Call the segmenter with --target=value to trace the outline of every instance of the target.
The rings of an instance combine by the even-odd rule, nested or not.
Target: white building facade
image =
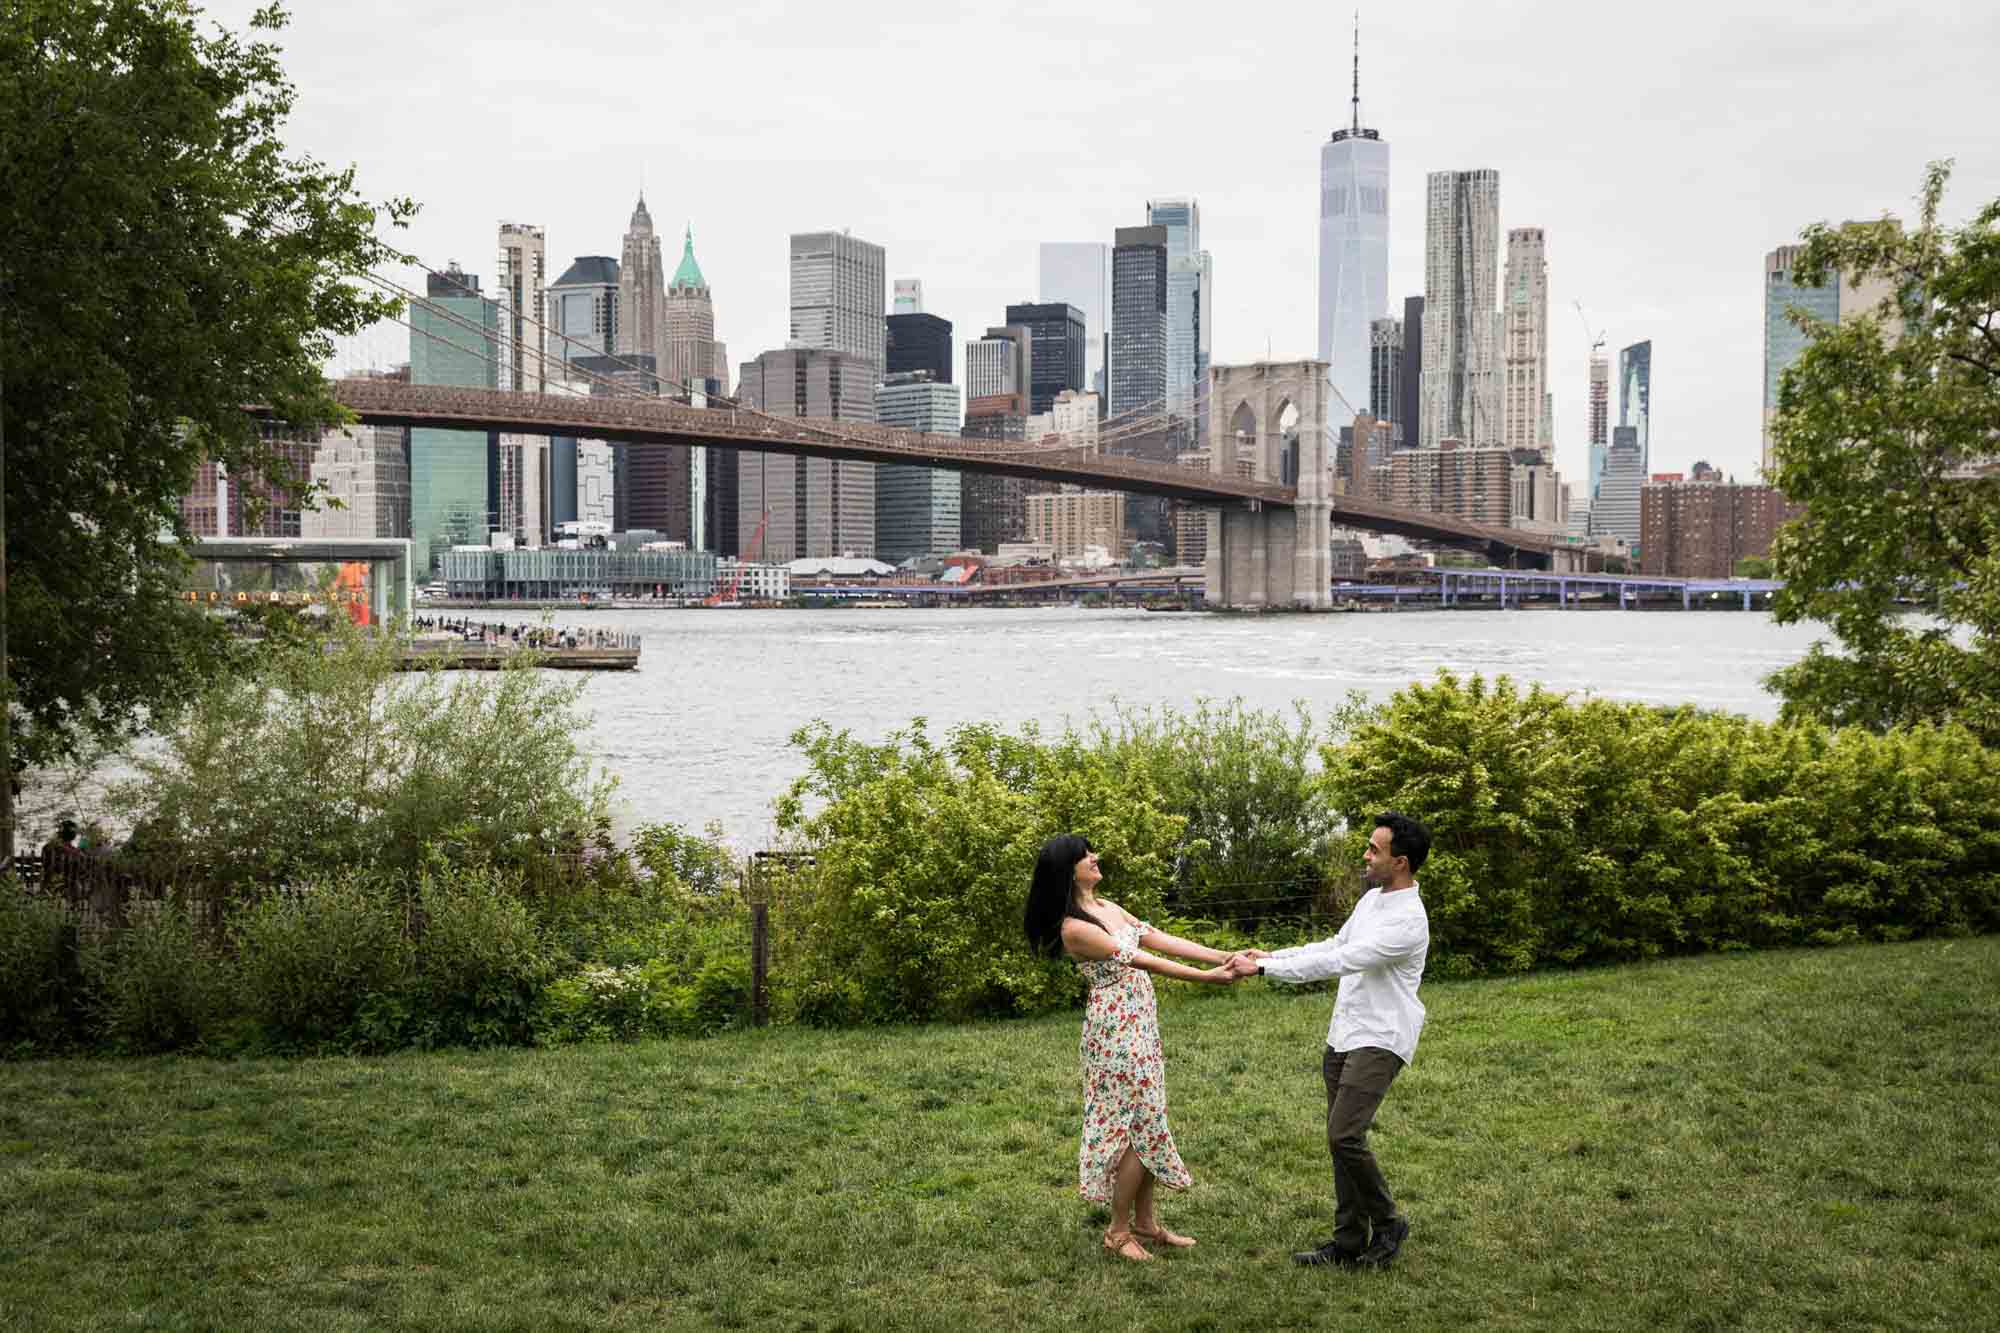
[[[1498,313],[1496,307],[1499,246],[1499,172],[1489,169],[1430,173],[1427,179],[1425,282],[1419,436],[1419,447],[1436,449],[1445,438],[1458,438],[1475,447],[1497,447],[1503,439],[1497,369]]]
[[[1545,234],[1542,228],[1519,228],[1508,231],[1503,303],[1502,406],[1503,445],[1511,449],[1540,451],[1546,455],[1553,449],[1552,402],[1548,374],[1548,271]]]
[[[794,347],[837,351],[860,360],[881,376],[886,363],[886,261],[884,248],[841,232],[794,233],[790,238],[790,340]]]

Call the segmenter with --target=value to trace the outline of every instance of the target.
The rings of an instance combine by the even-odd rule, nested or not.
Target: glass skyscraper
[[[1030,412],[1036,414],[1051,412],[1056,397],[1065,390],[1083,391],[1087,358],[1086,322],[1082,310],[1065,302],[1013,304],[1006,307],[1006,324],[1029,329],[1031,355]]]
[[[1329,378],[1336,392],[1328,406],[1328,429],[1346,425],[1369,405],[1371,323],[1388,315],[1388,296],[1390,147],[1376,130],[1362,127],[1359,120],[1358,35],[1351,126],[1334,131],[1320,153],[1318,358],[1329,363]],[[1404,423],[1406,436],[1414,443],[1416,422]]]
[[[1642,465],[1650,469],[1650,437],[1649,428],[1651,344],[1649,340],[1624,347],[1619,356],[1619,426],[1632,428]]]
[[[1168,237],[1166,227],[1117,228],[1113,253],[1113,292],[1109,414],[1114,416],[1136,412],[1152,415],[1166,412],[1168,405]]]
[[[1039,249],[1038,300],[1044,303],[1065,302],[1083,312],[1087,345],[1084,383],[1108,402],[1107,368],[1112,308],[1112,249],[1102,242],[1044,242]]]
[[[1200,216],[1197,202],[1186,199],[1148,201],[1147,226],[1163,228],[1166,234],[1167,270],[1167,410],[1185,416],[1203,416],[1212,332],[1211,296],[1212,257],[1200,247]]]
[[[1842,285],[1839,280],[1819,286],[1800,285],[1794,277],[1802,246],[1780,246],[1767,254],[1765,264],[1763,425],[1762,465],[1767,477],[1771,470],[1770,428],[1777,409],[1779,381],[1783,373],[1798,357],[1809,341],[1809,335],[1791,322],[1787,314],[1794,307],[1826,325],[1836,324],[1840,318]]]
[[[498,436],[489,433],[416,428],[410,434],[411,531],[415,571],[427,577],[436,567],[439,553],[456,544],[484,544],[499,505]],[[502,335],[499,304],[479,294],[479,279],[454,267],[427,278],[426,301],[411,305],[411,384],[493,389],[498,384]]]
[[[962,479],[956,471],[909,465],[883,464],[876,472],[876,558],[896,564],[914,557],[947,555],[958,548],[961,527]],[[922,371],[889,374],[877,392],[877,417],[881,425],[942,435],[957,435],[963,422],[960,392],[957,385],[936,381]]]

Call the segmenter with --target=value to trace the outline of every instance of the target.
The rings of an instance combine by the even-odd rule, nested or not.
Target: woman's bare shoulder
[[[1143,924],[1137,917],[1112,900],[1100,897],[1096,900],[1099,907],[1107,909],[1111,920],[1116,923],[1123,924],[1139,925]]]

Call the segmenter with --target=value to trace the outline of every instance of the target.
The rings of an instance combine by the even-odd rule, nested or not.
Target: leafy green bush
[[[1339,832],[1339,822],[1324,797],[1315,763],[1315,728],[1302,703],[1289,721],[1281,714],[1247,708],[1240,699],[1220,704],[1201,699],[1192,711],[1118,708],[1110,720],[1092,720],[1086,738],[1109,762],[1143,773],[1165,809],[1186,820],[1170,901],[1176,910],[1194,914],[1209,912],[1242,923],[1301,911],[1326,889],[1330,850]],[[1351,714],[1345,708],[1336,714],[1336,727]]]
[[[642,872],[658,883],[679,885],[694,903],[740,902],[738,861],[724,842],[719,824],[711,824],[699,836],[670,821],[639,827],[634,833],[629,854]]]
[[[70,1015],[77,997],[74,972],[67,964],[65,935],[74,923],[62,902],[26,891],[12,877],[0,877],[0,1053],[15,1047],[34,1049],[60,1044],[66,1038]]]
[[[1703,950],[1833,942],[2000,928],[2000,757],[1962,729],[1925,727],[1880,736],[1807,724],[1767,725],[1725,715],[1596,700],[1574,703],[1547,691],[1445,673],[1401,691],[1323,753],[1330,798],[1350,829],[1342,855],[1357,858],[1374,814],[1394,807],[1426,821],[1435,836],[1432,856],[1420,875],[1433,933],[1432,967],[1443,976],[1518,971],[1541,965],[1608,962]]]
[[[228,974],[216,946],[206,938],[188,903],[172,897],[134,902],[128,905],[128,924],[121,929],[87,931],[79,954],[90,1024],[96,1035],[113,1050],[123,1053],[159,1052],[199,1046],[229,1010]]]
[[[517,1044],[530,1042],[540,991],[554,972],[526,903],[490,868],[459,870],[439,859],[426,866],[417,886],[423,925],[417,944],[414,975],[410,984],[416,1044],[423,1046]]]
[[[1047,836],[1066,831],[1082,834],[1098,849],[1105,868],[1107,893],[1142,915],[1160,910],[1187,822],[1169,811],[1142,765],[1124,763],[1073,731],[1048,744],[1032,726],[1016,737],[979,724],[955,728],[937,745],[920,720],[875,746],[816,723],[793,735],[809,766],[778,803],[778,827],[816,860],[812,870],[773,886],[774,976],[781,978],[787,1012],[800,1018],[878,1021],[1037,1012],[1073,1004],[1079,988],[1072,968],[1028,955],[1020,936],[1021,913],[1036,853]]]
[[[534,867],[554,855],[581,852],[583,838],[604,823],[612,783],[594,772],[578,741],[586,727],[577,703],[582,685],[535,669],[528,655],[501,672],[397,672],[400,644],[394,636],[370,637],[343,625],[332,643],[294,639],[271,646],[256,675],[223,679],[205,693],[166,737],[160,752],[134,758],[140,777],[113,792],[153,869],[170,876],[195,866],[210,885],[243,891],[359,869],[415,875],[427,848],[449,846],[460,863]]]
[[[543,991],[534,1022],[536,1041],[546,1045],[593,1041],[626,1040],[669,1035],[689,1030],[693,988],[677,981],[678,971],[659,959],[648,962],[611,967],[594,965],[552,981]]]
[[[740,953],[712,955],[697,972],[680,1009],[684,1025],[704,1034],[739,1025],[748,1019],[751,1007],[753,978],[748,956]]]
[[[404,1024],[395,1013],[406,1014],[415,961],[407,899],[401,888],[378,877],[350,873],[265,892],[231,920],[229,931],[236,953],[240,1006],[270,1045],[283,1049],[319,1049],[341,1046],[375,1049],[402,1044]],[[364,1030],[358,1022],[366,1005],[371,1019]]]

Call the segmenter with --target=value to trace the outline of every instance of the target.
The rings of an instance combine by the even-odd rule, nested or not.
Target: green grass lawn
[[[1331,1232],[1319,1064],[1330,999],[1251,981],[1225,994],[1168,987],[1163,1003],[1172,1123],[1197,1185],[1161,1211],[1201,1246],[1138,1266],[1100,1252],[1101,1218],[1074,1193],[1079,1094],[1075,1018],[949,1028],[741,1033],[704,1042],[368,1059],[61,1061],[0,1065],[0,1324],[10,1328],[720,1327],[797,1329],[1170,1328],[1992,1328],[2000,1303],[2000,938],[1696,960],[1424,988],[1431,1016],[1419,1055],[1386,1102],[1374,1145],[1414,1227],[1400,1262],[1386,1274],[1294,1269],[1286,1256]]]

